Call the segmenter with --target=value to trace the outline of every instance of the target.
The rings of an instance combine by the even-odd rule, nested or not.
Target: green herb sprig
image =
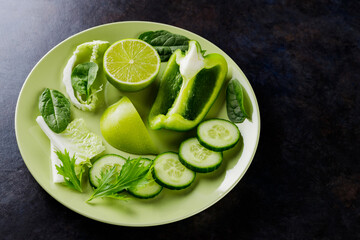
[[[69,153],[65,148],[65,152],[63,154],[60,150],[55,152],[58,157],[61,161],[63,165],[55,165],[56,168],[59,174],[63,176],[65,181],[65,185],[71,188],[80,192],[82,192],[81,183],[83,168],[82,169],[78,177],[75,171],[75,166],[76,158],[74,154],[72,158],[71,159]]]
[[[86,201],[89,202],[96,198],[103,197],[107,197],[119,199],[125,199],[124,195],[118,194],[123,190],[127,189],[134,185],[147,174],[150,168],[150,165],[145,165],[141,158],[136,159],[132,160],[129,159],[122,167],[120,174],[116,171],[116,167],[113,167],[109,170],[102,171],[98,179],[99,185],[94,191],[93,195]]]

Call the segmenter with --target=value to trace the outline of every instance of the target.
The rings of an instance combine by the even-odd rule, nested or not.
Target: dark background
[[[118,238],[185,239],[360,239],[360,77],[360,2],[335,0],[303,1],[169,1],[60,1],[32,0],[10,1],[0,0],[0,160],[0,239],[98,239],[111,235]],[[30,71],[43,55],[60,42],[78,32],[97,25],[125,20],[141,20],[165,23],[187,29],[204,37],[223,49],[242,69],[251,83],[259,102],[262,125],[259,146],[252,164],[242,180],[230,193],[219,202],[205,211],[179,222],[151,228],[132,228],[109,225],[91,220],[69,210],[51,197],[38,185],[27,169],[18,150],[14,128],[14,116],[17,98],[22,85]]]

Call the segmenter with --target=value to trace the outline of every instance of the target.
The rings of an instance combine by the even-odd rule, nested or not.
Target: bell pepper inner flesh
[[[189,44],[189,49],[185,56],[181,55],[178,55],[176,59],[177,64],[180,66],[180,72],[183,77],[183,78],[191,80],[200,70],[204,68],[204,58],[201,53],[201,48],[199,44],[195,41],[190,41]]]
[[[161,87],[162,91],[159,91],[156,101],[157,105],[153,104],[152,111],[158,113],[156,114],[166,115],[173,104],[181,88],[183,80],[179,70],[179,66],[177,65],[176,61],[171,61],[171,59],[170,58],[168,66],[166,71],[165,69],[163,81],[161,83]]]
[[[216,82],[218,75],[219,69],[218,65],[214,67],[209,69],[204,69],[200,71],[197,75],[188,98],[188,100],[185,106],[183,117],[190,120],[195,120],[196,118],[201,112],[210,98],[212,94],[215,87]]]
[[[227,73],[227,64],[225,59],[219,54],[214,53],[203,56],[200,45],[193,40],[189,42],[189,49],[185,54],[180,50],[175,51],[169,60],[161,80],[160,87],[157,97],[151,109],[149,117],[149,124],[152,129],[158,129],[163,128],[180,131],[185,131],[194,128],[205,116],[216,99],[221,89]]]

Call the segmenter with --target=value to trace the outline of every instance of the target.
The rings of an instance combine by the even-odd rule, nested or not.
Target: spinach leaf
[[[39,108],[40,112],[46,123],[53,132],[59,133],[65,130],[67,126],[70,122],[70,103],[68,99],[60,92],[56,90],[51,90],[47,87],[40,96],[39,101]]]
[[[96,78],[98,70],[98,66],[96,63],[92,62],[85,62],[87,63],[82,63],[77,65],[74,69],[71,75],[71,79],[72,87],[79,93],[83,95],[87,98],[90,94],[90,89]]]
[[[165,30],[160,30],[158,31],[150,31],[142,33],[138,38],[148,43],[154,47],[156,49],[160,56],[161,61],[164,62],[168,61],[168,60],[172,54],[175,50],[180,49],[183,51],[188,50],[188,44],[189,40],[187,37],[180,35],[174,34]]]
[[[239,123],[243,122],[248,116],[244,106],[244,98],[243,89],[241,85],[237,79],[231,79],[227,87],[226,94],[226,100],[227,114],[229,118],[232,122]]]

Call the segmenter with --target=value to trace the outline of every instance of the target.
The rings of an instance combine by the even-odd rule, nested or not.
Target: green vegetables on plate
[[[79,44],[64,69],[63,81],[69,101],[60,91],[45,89],[39,99],[39,109],[42,116],[37,117],[36,122],[51,141],[51,157],[54,182],[61,182],[70,188],[82,192],[82,176],[88,166],[89,170],[89,181],[94,190],[87,202],[104,197],[119,199],[127,199],[124,190],[136,197],[145,199],[157,196],[164,187],[173,190],[180,190],[188,187],[193,183],[197,173],[207,173],[217,170],[223,161],[223,151],[234,147],[239,140],[241,135],[236,125],[229,121],[222,119],[203,120],[218,96],[227,77],[228,67],[225,58],[217,53],[205,54],[198,42],[183,36],[161,30],[146,32],[140,35],[140,39],[153,46],[159,54],[162,61],[168,61],[162,77],[156,98],[150,110],[148,118],[150,128],[155,130],[163,128],[178,131],[187,131],[197,126],[197,136],[184,140],[179,147],[179,154],[174,152],[164,152],[158,155],[152,160],[141,157],[128,159],[116,154],[105,154],[92,163],[91,160],[100,155],[105,149],[101,138],[87,129],[83,118],[70,119],[70,102],[78,109],[85,111],[94,111],[99,105],[100,98],[103,94],[104,75],[103,57],[110,44],[100,40]],[[108,143],[119,149],[139,154],[152,152],[139,143],[151,141],[145,126],[137,112],[127,97],[123,97],[118,103],[107,108],[102,116],[100,123],[101,132]],[[242,88],[237,80],[231,80],[227,88],[226,96],[228,116],[232,122],[242,122],[247,116],[244,106]],[[128,137],[135,130],[124,126],[129,122],[134,123],[134,119],[139,122],[134,129],[143,133],[137,139]],[[114,67],[114,71],[121,74],[121,70]],[[131,71],[130,61],[127,70]],[[119,59],[125,59],[118,55]],[[110,138],[116,135],[116,139]]]

